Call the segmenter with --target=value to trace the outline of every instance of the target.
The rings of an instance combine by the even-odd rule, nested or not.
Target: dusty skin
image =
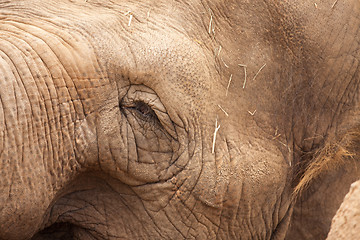
[[[286,1],[264,0],[156,0],[70,1],[0,0],[0,240],[94,239],[326,239],[332,219],[353,182],[359,179],[360,130],[359,97],[360,63],[360,0],[319,1],[299,0]]]

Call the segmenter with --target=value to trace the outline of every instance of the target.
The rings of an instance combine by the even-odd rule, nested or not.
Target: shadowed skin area
[[[316,5],[311,1],[234,1],[4,1],[0,1],[0,239],[285,239],[320,239],[326,237],[331,220],[351,183],[359,176],[357,169],[358,134],[351,134],[358,126],[360,116],[358,110],[360,3],[356,0],[335,3],[326,0]],[[295,185],[304,192],[302,197],[292,198]]]

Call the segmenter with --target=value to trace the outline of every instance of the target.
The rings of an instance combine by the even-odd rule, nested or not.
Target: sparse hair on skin
[[[309,187],[314,180],[320,177],[330,171],[335,170],[348,164],[351,165],[351,164],[356,165],[350,162],[352,161],[356,161],[357,157],[360,147],[360,126],[349,131],[338,141],[334,143],[329,143],[319,150],[315,152],[311,161],[307,165],[301,177],[299,182],[294,189],[293,194],[293,198],[295,199],[299,198],[304,191]]]

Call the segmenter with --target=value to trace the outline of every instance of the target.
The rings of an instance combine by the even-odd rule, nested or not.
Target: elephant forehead
[[[99,60],[106,68],[113,80],[120,84],[120,88],[132,84],[144,84],[155,90],[160,95],[167,99],[182,98],[182,101],[192,101],[196,99],[197,103],[213,98],[210,94],[214,89],[218,88],[217,84],[220,84],[220,77],[215,68],[214,55],[197,39],[189,36],[184,32],[174,31],[174,27],[164,24],[162,28],[153,29],[145,26],[143,30],[135,29],[130,30],[125,28],[114,36],[112,33],[104,37],[107,33],[101,32],[102,38],[95,46]],[[94,33],[95,36],[100,33]]]
[[[154,87],[159,86],[169,88],[176,88],[172,90],[180,91],[189,97],[196,98],[204,97],[210,90],[216,79],[212,73],[205,55],[199,47],[188,39],[183,38],[182,40],[177,39],[178,43],[170,42],[174,38],[163,36],[168,39],[164,39],[156,40],[156,44],[151,44],[139,47],[139,52],[134,56],[136,64],[136,68],[132,70],[137,76],[133,79],[135,84],[143,83]],[[155,79],[149,79],[144,75],[148,75]]]

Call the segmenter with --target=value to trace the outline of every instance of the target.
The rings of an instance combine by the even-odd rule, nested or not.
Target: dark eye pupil
[[[135,105],[136,110],[142,114],[143,115],[148,117],[153,116],[154,112],[146,103],[142,102],[138,101],[140,102],[136,102]]]

